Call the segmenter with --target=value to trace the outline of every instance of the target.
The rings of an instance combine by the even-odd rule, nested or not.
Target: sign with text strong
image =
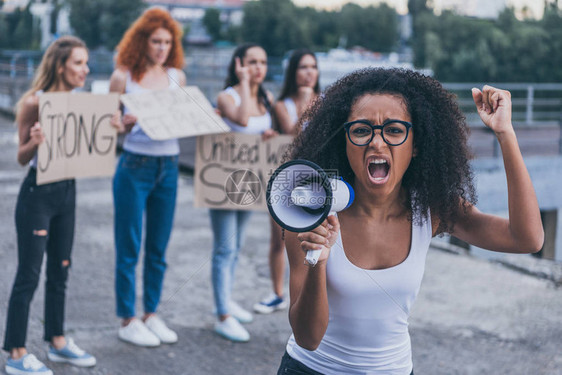
[[[261,140],[261,135],[252,135],[236,133],[199,136],[197,140],[194,177],[195,181],[194,187],[195,191],[194,203],[196,207],[205,207],[223,209],[250,210],[267,211],[266,200],[266,189],[269,178],[281,163],[283,157],[293,138],[287,135],[276,136],[266,141]]]
[[[37,184],[43,184],[72,178],[110,176],[114,173],[115,165],[115,152],[117,140],[117,131],[109,122],[119,107],[119,94],[98,95],[86,93],[67,93],[57,92],[41,94],[39,101],[39,121],[45,136],[44,142],[40,144],[37,153]]]

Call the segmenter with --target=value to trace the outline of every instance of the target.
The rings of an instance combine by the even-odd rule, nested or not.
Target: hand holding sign
[[[279,135],[280,134],[276,131],[272,129],[268,129],[262,133],[262,140],[265,141],[266,141]]]
[[[36,122],[32,127],[30,130],[30,139],[32,143],[32,144],[37,146],[41,144],[44,141],[45,137],[43,131],[39,122]]]
[[[131,114],[126,114],[123,116],[121,110],[117,110],[119,111],[115,112],[110,122],[113,127],[121,134],[130,132],[137,120],[137,117]]]

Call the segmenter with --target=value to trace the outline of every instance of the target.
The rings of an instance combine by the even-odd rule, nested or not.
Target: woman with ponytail
[[[267,72],[267,56],[265,50],[256,44],[245,44],[240,46],[235,50],[228,69],[228,74],[225,84],[225,88],[219,95],[217,100],[218,108],[226,123],[231,127],[232,131],[250,134],[261,134],[264,140],[277,134],[272,129],[272,119],[270,112],[273,96],[263,88],[262,84]],[[210,209],[210,216],[214,239],[212,262],[212,280],[217,318],[214,329],[216,333],[234,342],[244,342],[249,340],[250,336],[248,332],[240,323],[250,323],[253,319],[252,314],[244,309],[231,299],[231,294],[237,260],[244,236],[245,229],[251,214],[251,211],[237,210]]]
[[[301,117],[307,109],[320,94],[319,75],[316,56],[311,50],[305,48],[296,50],[291,54],[285,74],[284,83],[277,101],[274,106],[274,110],[276,122],[276,129],[282,134],[295,135],[304,128],[304,124],[298,124]],[[270,238],[269,261],[270,276],[272,283],[272,292],[253,306],[254,312],[266,314],[285,309],[288,305],[287,298],[284,294],[285,259],[285,246],[281,227],[272,219],[270,219],[271,234]]]

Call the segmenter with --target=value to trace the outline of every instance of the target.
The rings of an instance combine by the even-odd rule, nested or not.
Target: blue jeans
[[[178,156],[164,156],[158,157],[135,154],[125,151],[121,155],[113,181],[114,215],[114,231],[116,251],[116,270],[115,283],[117,315],[123,318],[135,317],[135,270],[138,260],[142,236],[143,214],[146,214],[146,228],[143,279],[143,304],[145,313],[154,313],[159,303],[166,266],[165,253],[172,229],[176,198],[178,174]]]
[[[210,214],[211,224],[213,232],[212,276],[214,297],[218,316],[229,314],[228,307],[228,301],[230,301],[234,278],[239,252],[243,242],[245,230],[252,211],[211,209]]]

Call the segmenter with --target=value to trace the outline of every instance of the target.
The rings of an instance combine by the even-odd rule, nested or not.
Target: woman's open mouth
[[[389,174],[390,166],[387,160],[380,158],[374,158],[369,160],[368,165],[368,170],[370,179],[373,183],[378,184],[384,184],[388,180]]]

